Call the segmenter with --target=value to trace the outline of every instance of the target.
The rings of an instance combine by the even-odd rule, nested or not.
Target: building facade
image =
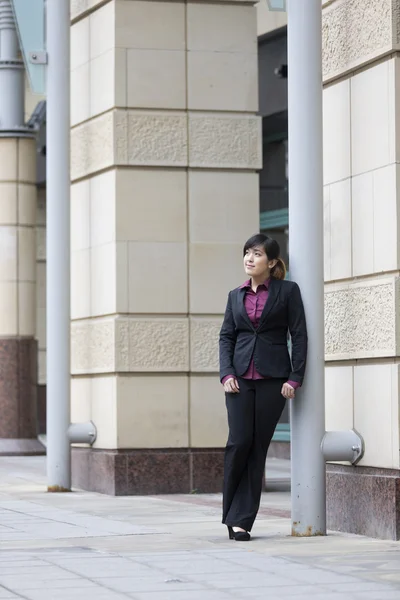
[[[290,241],[288,232],[287,137],[286,43],[285,13],[269,13],[265,2],[226,0],[197,2],[142,0],[71,0],[71,358],[72,366],[71,397],[72,421],[94,420],[99,434],[94,446],[73,448],[73,481],[78,487],[116,495],[220,490],[226,427],[224,399],[218,379],[218,335],[228,291],[243,281],[241,249],[246,238],[259,229],[277,237],[290,267]],[[325,295],[326,367],[326,429],[357,429],[365,440],[365,455],[357,467],[328,464],[328,526],[334,529],[396,539],[400,538],[399,390],[399,322],[400,223],[398,219],[400,128],[400,11],[396,0],[331,0],[323,3],[324,135]],[[39,350],[39,399],[45,392],[45,196],[40,191],[37,214],[25,226],[36,228],[35,327]],[[290,436],[289,413],[285,412],[276,437],[275,453],[286,453]],[[19,291],[28,282],[15,280]],[[26,106],[35,106],[29,95]]]

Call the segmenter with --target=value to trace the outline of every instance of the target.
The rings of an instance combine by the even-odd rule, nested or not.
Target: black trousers
[[[264,475],[267,452],[276,427],[284,408],[286,400],[281,394],[281,388],[286,379],[247,380],[238,378],[240,392],[236,394],[226,392],[226,404],[228,416],[229,435],[225,451],[224,467],[223,516],[222,522],[227,525],[240,527],[251,532],[259,508]]]

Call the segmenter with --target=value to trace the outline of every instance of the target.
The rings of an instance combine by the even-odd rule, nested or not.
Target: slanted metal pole
[[[324,396],[324,303],[323,240],[323,174],[322,151],[322,69],[321,0],[288,0],[288,104],[289,126],[289,225],[290,273],[300,286],[305,306],[309,337],[309,355],[304,386],[291,404],[292,515],[292,536],[326,535],[326,520],[325,461],[321,448],[321,442],[325,433]]]
[[[69,81],[70,59],[70,0],[52,0],[47,3],[47,44],[48,60],[47,83],[47,266],[47,470],[49,491],[69,491],[71,487],[70,445],[68,431],[70,424],[70,140],[70,85]]]

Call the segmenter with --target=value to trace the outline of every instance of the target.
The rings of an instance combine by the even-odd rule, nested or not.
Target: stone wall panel
[[[261,119],[256,116],[239,115],[233,114],[227,115],[208,113],[190,113],[189,118],[189,163],[190,167],[214,168],[260,169],[262,165],[262,150]]]
[[[222,322],[222,318],[191,318],[190,323],[190,344],[191,366],[191,371],[196,372],[210,372],[217,373],[219,370],[219,346],[218,348],[219,333]]]
[[[71,340],[72,375],[123,372],[187,372],[189,368],[189,335],[187,319],[171,319],[157,318],[149,319],[115,317],[103,319],[81,320],[72,323]]]
[[[397,48],[399,42],[400,22],[400,8],[396,0],[339,0],[327,4],[323,11],[323,74],[325,82],[371,61]]]
[[[378,282],[327,287],[325,293],[325,350],[326,360],[340,360],[375,357],[387,357],[396,355],[396,328],[395,297],[398,286],[393,279]]]

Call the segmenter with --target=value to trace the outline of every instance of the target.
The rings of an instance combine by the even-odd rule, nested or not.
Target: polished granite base
[[[11,439],[36,439],[37,433],[37,341],[32,338],[12,338],[0,338],[0,438]]]
[[[82,489],[116,496],[127,495],[140,495],[190,493],[218,493],[222,491],[223,469],[223,449],[185,449],[115,450],[108,450],[84,448],[72,448],[72,480],[73,486]]]
[[[339,531],[363,535],[381,539],[400,540],[400,470],[383,469],[368,467],[356,467],[337,465],[327,465],[327,524],[329,529]]]

